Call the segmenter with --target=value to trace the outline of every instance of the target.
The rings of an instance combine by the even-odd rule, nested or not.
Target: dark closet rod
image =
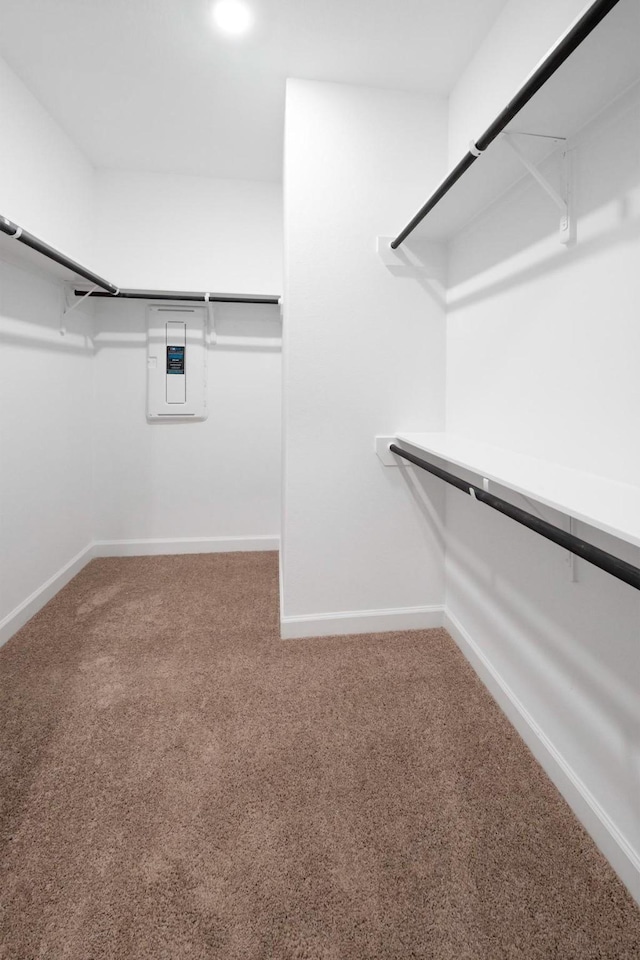
[[[27,246],[51,260],[52,260],[107,292],[105,295],[115,295],[118,291],[117,287],[63,254],[19,226],[7,218],[0,216],[0,231],[10,237]]]
[[[5,217],[0,216],[0,232],[14,239],[86,280],[94,286],[103,289],[90,291],[74,290],[75,297],[91,296],[132,299],[174,301],[279,304],[278,296],[238,296],[209,293],[129,290],[121,290],[114,284],[104,279],[22,228],[17,224]]]
[[[512,519],[633,587],[640,590],[640,569],[551,524],[464,480],[402,449],[395,444],[391,444],[389,448],[393,453],[403,458]]]
[[[73,294],[77,297],[89,296],[94,297],[105,297],[111,299],[155,300],[168,301],[184,301],[200,303],[204,302],[235,303],[278,304],[280,299],[275,296],[237,296],[212,293],[157,291],[127,290],[121,290],[114,294],[110,294],[100,291],[85,291],[76,289]]]
[[[395,250],[414,230],[496,138],[517,114],[617,4],[620,0],[596,0],[565,36],[559,42],[482,135],[402,231],[389,245]]]

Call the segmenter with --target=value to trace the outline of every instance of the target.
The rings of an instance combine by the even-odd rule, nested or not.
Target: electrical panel
[[[148,310],[147,393],[147,418],[151,421],[206,420],[207,352],[208,313],[206,309],[201,307],[190,308],[150,306]]]

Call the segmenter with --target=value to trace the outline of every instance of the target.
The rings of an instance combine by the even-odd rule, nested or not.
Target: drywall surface
[[[94,172],[90,163],[8,66],[4,60],[0,59],[0,127],[2,131],[2,148],[0,152],[0,213],[85,265],[99,271],[95,261],[92,241]]]
[[[137,552],[143,539],[148,550],[238,549],[256,537],[256,546],[276,545],[280,527],[280,323],[278,307],[217,307],[221,341],[210,351],[209,418],[204,424],[146,424],[146,305],[103,302],[75,310],[66,321],[67,336],[60,335],[65,289],[37,265],[28,269],[0,262],[2,274],[0,334],[3,343],[1,496],[2,500],[0,622],[18,607],[33,613],[39,602],[28,597],[54,592],[65,567],[95,539],[108,542],[113,552]],[[278,184],[211,180],[207,178],[96,172],[5,63],[0,62],[0,115],[4,144],[0,159],[0,212],[61,250],[123,286],[229,292],[280,294],[282,272],[282,190]],[[96,354],[88,337],[94,305],[100,316]],[[8,620],[2,637],[12,631]]]
[[[60,335],[63,289],[57,282],[0,261],[0,341],[2,345],[2,374],[0,386],[0,629],[5,619],[92,542],[91,381],[92,345],[87,333],[91,319],[77,311],[69,317],[66,336]]]
[[[122,301],[96,304],[96,354],[94,363],[95,539],[99,541],[123,541],[120,552],[143,547],[142,540],[200,540],[203,549],[217,549],[209,540],[266,537],[278,538],[280,529],[281,325],[277,305],[215,305],[217,342],[208,352],[208,419],[203,422],[148,423],[146,419],[146,339],[147,309],[144,303]],[[183,544],[184,549],[193,549],[193,544]]]
[[[447,363],[447,427],[450,431],[635,485],[640,479],[640,446],[637,441],[640,404],[638,304],[640,300],[640,101],[637,90],[629,92],[580,134],[572,148],[577,241],[566,249],[557,242],[558,212],[536,183],[526,179],[483,215],[450,246]],[[536,729],[579,790],[599,825],[594,834],[636,896],[640,899],[640,597],[636,591],[579,560],[573,580],[567,553],[453,490],[447,493],[447,608],[518,707],[532,731]],[[504,37],[506,62],[481,52],[452,97],[452,143],[460,139],[465,102],[472,116],[484,92],[512,73],[512,46],[543,13],[539,4],[510,3],[521,19]],[[637,565],[640,551],[577,524],[575,533]],[[546,162],[544,172],[558,185],[558,157]],[[546,518],[566,528],[569,519],[540,508]]]
[[[79,309],[68,318],[66,336],[59,334],[65,297],[62,285],[38,268],[20,266],[20,251],[4,245],[6,260],[0,260],[0,342],[2,346],[2,373],[0,395],[0,642],[15,630],[48,598],[47,583],[53,579],[52,591],[63,585],[66,569],[92,543],[92,479],[90,410],[92,347],[90,338],[92,318]],[[92,245],[94,171],[90,164],[4,61],[0,59],[0,123],[3,132],[0,156],[0,213],[90,267],[95,267]]]
[[[585,0],[555,0],[551,3],[536,3],[531,0],[508,0],[485,40],[455,86],[450,96],[449,135],[449,166],[453,167],[469,148],[469,142],[478,138],[506,105],[538,63],[572,23],[586,8]]]
[[[279,183],[216,179],[194,176],[132,173],[100,170],[96,176],[96,243],[103,272],[121,287],[169,290],[195,290],[225,292],[280,294],[282,289],[282,189]]]
[[[283,613],[283,619],[365,611],[401,610],[443,602],[442,491],[427,478],[415,478],[404,470],[384,467],[374,454],[374,436],[427,424],[429,429],[439,429],[443,422],[445,329],[442,285],[403,261],[387,267],[376,252],[376,235],[394,236],[439,179],[445,169],[446,115],[444,101],[347,85],[293,80],[288,82],[285,148],[285,255]],[[335,617],[327,629],[336,630]]]

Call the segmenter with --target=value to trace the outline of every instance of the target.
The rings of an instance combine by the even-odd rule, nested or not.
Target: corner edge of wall
[[[5,617],[0,623],[0,648],[10,639],[64,587],[78,574],[95,555],[93,542],[91,542],[62,567]]]

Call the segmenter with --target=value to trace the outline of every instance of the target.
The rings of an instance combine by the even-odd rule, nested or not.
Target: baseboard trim
[[[281,639],[294,639],[325,636],[358,634],[426,629],[430,629],[443,626],[444,608],[439,605],[373,610],[350,611],[302,616],[281,616]]]
[[[89,544],[5,617],[0,623],[0,648],[37,613],[95,557],[139,556],[250,551],[279,551],[279,536],[257,536],[253,537],[212,538],[188,538],[110,541],[97,541]]]
[[[640,904],[640,856],[623,836],[581,779],[558,751],[507,683],[460,622],[450,611],[445,610],[444,625],[465,657],[482,680],[501,708],[611,865],[636,901]]]
[[[95,541],[95,557],[123,557],[209,553],[251,551],[279,551],[279,536],[254,536],[252,537],[203,538],[181,538]]]
[[[278,612],[279,618],[282,618],[282,612],[284,608],[284,572],[283,551],[280,549],[279,556],[279,610]]]
[[[90,543],[12,611],[0,622],[0,647],[5,643],[16,633],[58,593],[74,577],[79,573],[94,556],[94,544]]]
[[[417,607],[353,611],[293,617],[281,616],[281,638],[288,639],[425,629],[444,626],[551,779],[636,900],[640,905],[640,856],[627,841],[583,782],[541,729],[519,699],[458,619],[441,605]],[[279,537],[260,536],[227,538],[198,538],[104,541],[89,544],[5,617],[0,623],[0,647],[4,644],[95,557],[279,550]]]

